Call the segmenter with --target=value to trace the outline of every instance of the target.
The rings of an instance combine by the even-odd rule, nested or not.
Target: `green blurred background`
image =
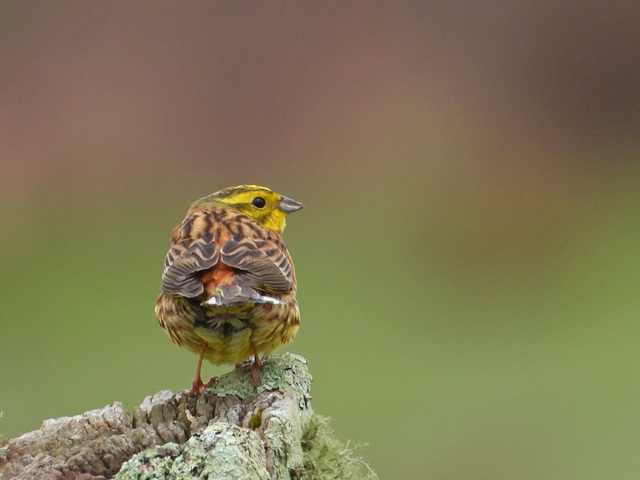
[[[331,417],[339,438],[369,443],[363,454],[383,479],[632,479],[640,473],[640,373],[639,276],[640,198],[640,4],[636,2],[460,2],[399,1],[395,2],[4,2],[0,3],[0,225],[0,411],[0,432],[7,438],[38,428],[43,419],[83,412],[119,400],[129,409],[157,390],[188,388],[197,357],[173,345],[157,325],[153,311],[170,231],[194,199],[240,182],[263,184],[304,203],[306,209],[290,217],[285,237],[297,267],[302,324],[296,341],[285,349],[306,356],[315,379],[312,392],[315,411]],[[229,370],[206,365],[205,377]]]

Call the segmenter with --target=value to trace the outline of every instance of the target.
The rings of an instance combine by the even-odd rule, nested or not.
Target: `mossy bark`
[[[261,371],[261,382],[256,386],[248,370],[236,369],[218,379],[205,396],[187,397],[164,390],[147,399],[129,415],[119,402],[77,416],[46,420],[40,429],[5,442],[0,452],[0,480],[17,479],[33,479],[44,480],[65,479],[100,480],[114,478],[122,480],[167,479],[282,479],[375,478],[373,472],[346,447],[335,439],[325,419],[314,414],[310,404],[311,377],[304,358],[290,354],[267,357]]]

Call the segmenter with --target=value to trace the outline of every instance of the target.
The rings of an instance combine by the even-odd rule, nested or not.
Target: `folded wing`
[[[293,269],[285,248],[278,245],[274,241],[247,237],[237,233],[221,247],[220,254],[222,262],[239,270],[234,279],[236,283],[264,292],[282,294],[290,292],[293,286]]]
[[[212,234],[209,233],[195,240],[189,238],[176,242],[170,249],[165,258],[161,287],[164,294],[174,294],[192,298],[196,297],[204,292],[204,287],[200,277],[201,272],[214,266],[220,257]]]

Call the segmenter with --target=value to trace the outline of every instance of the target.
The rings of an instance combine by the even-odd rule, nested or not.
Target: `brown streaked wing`
[[[243,284],[261,291],[272,293],[285,294],[291,291],[293,284],[293,269],[285,250],[272,241],[246,237],[241,234],[237,234],[223,244],[220,250],[221,259],[225,264],[243,270],[235,275],[235,281],[239,284]]]
[[[174,244],[165,257],[161,288],[165,294],[178,294],[192,299],[203,293],[204,289],[199,273],[212,267],[217,263],[219,256],[212,233],[208,233],[196,240],[189,238],[181,240]]]

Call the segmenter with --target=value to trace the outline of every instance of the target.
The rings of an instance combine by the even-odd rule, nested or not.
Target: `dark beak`
[[[303,204],[296,201],[285,196],[281,196],[281,199],[277,206],[278,209],[287,213],[291,213],[303,208]]]

